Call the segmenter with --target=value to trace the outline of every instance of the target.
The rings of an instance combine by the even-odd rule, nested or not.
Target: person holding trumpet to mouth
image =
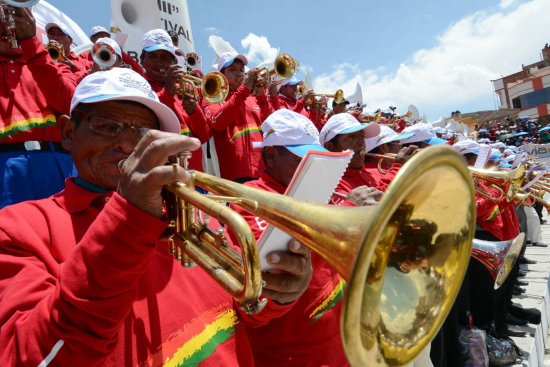
[[[145,71],[144,77],[149,83],[161,102],[168,106],[177,116],[181,126],[180,134],[198,138],[203,145],[209,138],[210,133],[204,113],[198,101],[186,95],[177,94],[177,87],[183,82],[183,78],[186,73],[182,67],[178,65],[174,46],[170,37],[167,32],[161,29],[155,29],[145,33],[142,39],[142,46],[143,50],[140,57],[142,66]],[[202,150],[200,148],[193,152],[189,164],[190,168],[203,171],[202,158]]]
[[[244,55],[233,53],[225,53],[220,56],[216,69],[227,78],[229,86],[229,92],[226,100],[218,104],[213,104],[203,100],[203,105],[208,125],[212,133],[218,158],[221,177],[241,183],[260,177],[264,167],[260,152],[252,146],[253,142],[262,142],[261,123],[274,111],[265,92],[266,86],[258,80],[258,68],[254,67],[245,73],[245,66],[249,63]]]

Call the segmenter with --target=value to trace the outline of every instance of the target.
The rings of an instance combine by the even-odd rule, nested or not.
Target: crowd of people
[[[219,176],[246,186],[284,195],[302,159],[311,151],[332,152],[354,151],[350,162],[328,204],[344,206],[375,206],[401,170],[415,155],[433,145],[449,145],[462,154],[468,166],[474,166],[484,145],[448,130],[386,112],[375,122],[363,122],[362,106],[350,106],[349,100],[333,100],[329,107],[310,90],[299,93],[302,82],[295,77],[279,80],[264,76],[241,54],[223,53],[213,68],[227,79],[227,95],[221,103],[210,102],[200,94],[180,93],[186,69],[177,63],[178,50],[171,35],[159,28],[144,33],[139,63],[128,56],[101,25],[91,28],[90,39],[94,44],[112,51],[113,62],[106,66],[90,52],[75,55],[71,50],[72,38],[65,25],[55,21],[45,26],[50,43],[62,54],[55,60],[37,37],[35,21],[29,8],[14,8],[13,20],[17,44],[0,42],[0,171],[1,176],[0,221],[0,365],[83,365],[336,366],[350,365],[341,337],[340,319],[346,282],[330,263],[295,239],[288,242],[288,250],[271,252],[266,260],[274,270],[261,272],[261,300],[244,308],[200,267],[186,268],[179,266],[169,252],[170,242],[160,241],[170,221],[166,216],[164,187],[175,182],[188,182],[191,170],[205,171],[207,161],[216,155]],[[472,315],[474,325],[502,338],[526,333],[514,326],[540,322],[540,313],[512,305],[512,296],[523,290],[519,263],[530,262],[521,255],[503,284],[495,291],[493,275],[478,261],[471,257],[458,298],[439,332],[425,351],[433,367],[465,365],[458,337]],[[528,206],[535,197],[511,200],[488,177],[476,176],[476,238],[491,241],[510,241],[524,231],[527,240],[519,246],[547,246],[541,242],[542,205]],[[504,170],[518,169],[520,153],[515,146],[492,142],[493,150],[484,166]],[[263,218],[233,204],[229,205],[248,223],[257,241],[269,227]],[[400,268],[402,272],[426,271],[424,259],[408,259]],[[182,152],[192,152],[187,168],[167,163]],[[223,242],[236,251],[239,234],[230,232]],[[210,215],[206,226],[220,233],[220,219]],[[517,123],[515,128],[538,132],[538,127]],[[181,242],[185,245],[192,237],[204,240],[202,233],[192,233]]]
[[[496,122],[490,127],[482,129],[477,128],[475,131],[478,133],[477,137],[478,141],[485,143],[500,141],[510,146],[514,146],[518,147],[522,145],[531,144],[546,144],[550,143],[549,126],[548,128],[536,119],[532,119],[528,117],[521,117],[514,120],[506,118]]]

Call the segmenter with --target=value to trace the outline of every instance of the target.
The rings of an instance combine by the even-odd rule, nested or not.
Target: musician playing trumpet
[[[209,139],[210,134],[204,113],[198,101],[186,95],[177,95],[177,88],[183,81],[183,77],[186,73],[182,67],[178,65],[174,46],[170,37],[167,32],[161,29],[155,29],[144,34],[142,41],[143,50],[140,57],[142,66],[145,71],[144,77],[149,83],[161,102],[168,106],[177,116],[181,126],[180,134],[198,138],[202,145]],[[202,148],[193,152],[189,164],[190,168],[203,171],[202,160]],[[196,88],[192,84],[190,88]]]
[[[279,261],[271,263],[275,268],[286,271],[284,275],[273,274],[268,278],[269,300],[261,313],[251,316],[243,314],[230,296],[200,268],[183,268],[169,255],[167,243],[157,241],[169,222],[163,217],[163,187],[174,182],[187,182],[189,174],[183,167],[165,164],[170,156],[197,149],[201,143],[196,139],[178,134],[181,126],[174,113],[159,101],[147,82],[131,69],[115,68],[108,71],[91,74],[80,83],[71,102],[70,115],[60,118],[64,146],[70,150],[78,170],[78,176],[67,180],[65,190],[44,200],[26,202],[0,211],[0,308],[1,329],[0,342],[0,366],[45,365],[73,366],[83,363],[96,366],[183,365],[227,366],[251,365],[251,352],[242,330],[243,325],[260,326],[288,312],[306,288],[311,277],[309,250],[299,244],[290,251],[277,252]]]
[[[229,94],[223,103],[213,104],[203,101],[203,105],[209,127],[213,135],[217,157],[219,162],[220,177],[242,183],[260,176],[264,168],[260,152],[252,147],[253,142],[262,142],[261,123],[274,111],[265,92],[265,86],[259,84],[257,78],[258,69],[254,67],[245,74],[245,67],[248,62],[244,55],[233,53],[225,53],[220,56],[217,66],[217,70],[226,76],[229,84]]]
[[[86,55],[81,54],[77,55],[72,52],[71,47],[73,41],[67,29],[67,26],[60,22],[51,22],[46,25],[45,29],[50,43],[55,45],[62,51],[62,55],[60,55],[60,62],[65,64],[70,67],[73,73],[84,72],[88,70],[89,63]]]

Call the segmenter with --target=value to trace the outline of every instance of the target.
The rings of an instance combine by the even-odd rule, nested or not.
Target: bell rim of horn
[[[342,306],[341,325],[341,334],[344,347],[351,365],[364,365],[368,361],[369,365],[376,366],[399,365],[411,362],[436,335],[446,318],[455,300],[461,286],[467,268],[473,241],[475,225],[475,193],[470,174],[460,153],[447,146],[432,146],[427,149],[416,154],[398,173],[382,197],[374,214],[365,235],[354,262],[353,271],[347,285]],[[435,319],[433,325],[438,325],[438,328],[432,328],[420,339],[418,343],[410,348],[405,356],[405,360],[400,359],[398,363],[392,363],[384,358],[374,363],[375,358],[381,349],[378,339],[372,348],[367,349],[361,337],[361,324],[358,320],[357,315],[362,305],[366,279],[375,248],[386,226],[401,203],[414,188],[413,183],[420,179],[428,170],[445,166],[454,168],[463,181],[470,195],[468,226],[468,236],[463,245],[457,252],[459,259],[464,259],[466,263],[458,265],[458,271],[450,283],[449,292],[441,306],[445,312],[438,315]],[[362,348],[351,348],[352,345],[360,345]],[[377,332],[377,338],[381,333]],[[419,170],[420,165],[423,169]]]

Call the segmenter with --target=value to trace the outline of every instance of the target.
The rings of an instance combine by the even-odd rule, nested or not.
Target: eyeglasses
[[[75,109],[74,112],[78,113],[83,119],[88,121],[90,130],[100,135],[115,137],[119,135],[127,128],[131,129],[136,140],[140,140],[147,132],[149,128],[130,125],[126,123],[109,117],[98,115],[85,113],[85,112]]]

